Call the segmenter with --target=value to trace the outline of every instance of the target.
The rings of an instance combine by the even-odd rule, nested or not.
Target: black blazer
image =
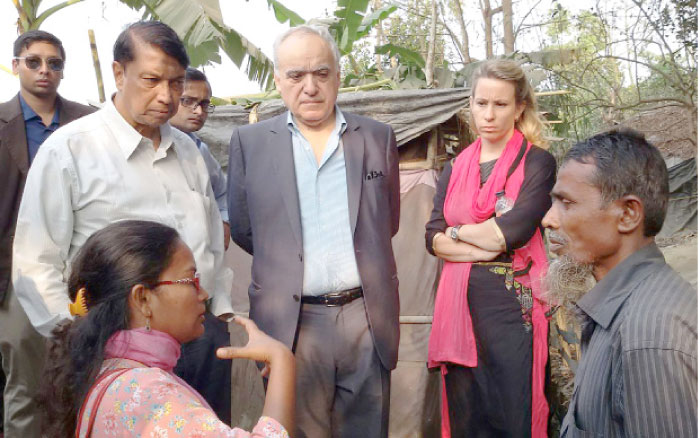
[[[11,277],[12,245],[15,230],[17,215],[29,166],[28,151],[24,119],[18,95],[9,101],[0,105],[0,305],[4,300],[10,285]],[[61,126],[96,110],[94,108],[66,100],[58,96],[60,103],[59,122]]]
[[[287,126],[287,112],[262,122],[234,129],[230,143],[228,200],[232,239],[242,248],[253,255],[252,282],[249,288],[250,315],[260,328],[292,348],[298,323],[303,280],[302,228],[293,157],[291,134]],[[391,239],[398,230],[400,188],[399,183],[398,152],[394,132],[389,126],[371,119],[343,112],[348,125],[342,137],[346,167],[349,215],[357,264],[361,280],[370,328],[378,355],[386,369],[395,369],[398,356],[399,328],[399,308],[398,281]]]

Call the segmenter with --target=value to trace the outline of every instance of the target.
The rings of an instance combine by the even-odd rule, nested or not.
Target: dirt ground
[[[698,238],[697,233],[693,234],[658,242],[665,257],[668,264],[672,266],[681,276],[692,284],[697,290],[698,286]]]

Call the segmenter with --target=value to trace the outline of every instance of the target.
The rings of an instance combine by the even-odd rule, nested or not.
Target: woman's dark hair
[[[149,21],[141,21],[133,23],[126,28],[118,37],[113,47],[113,55],[114,61],[118,62],[123,66],[132,61],[136,58],[134,38],[158,48],[167,55],[175,59],[181,65],[183,69],[187,68],[189,64],[189,59],[184,45],[174,30],[167,25],[159,21],[151,20]]]
[[[168,266],[179,241],[178,233],[173,228],[153,222],[129,220],[115,223],[93,234],[85,243],[73,260],[68,285],[69,296],[74,300],[79,290],[84,287],[88,311],[86,315],[60,324],[52,332],[39,401],[44,415],[42,429],[44,436],[57,437],[70,437],[74,435],[78,413],[88,390],[95,380],[102,364],[105,344],[114,333],[129,327],[129,315],[128,298],[132,287],[138,284],[153,285]]]

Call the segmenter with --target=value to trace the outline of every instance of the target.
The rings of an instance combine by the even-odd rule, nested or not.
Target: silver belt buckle
[[[328,293],[330,294],[325,294],[323,297],[324,301],[327,301],[323,304],[327,307],[338,307],[341,305],[339,304],[334,304],[329,302],[330,299],[336,298],[340,298],[343,296],[339,293]]]

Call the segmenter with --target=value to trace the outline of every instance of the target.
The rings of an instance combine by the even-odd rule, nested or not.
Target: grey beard
[[[594,287],[596,283],[593,273],[593,265],[582,263],[576,261],[568,255],[562,255],[550,262],[544,281],[547,299],[551,305],[559,305],[569,310],[573,310],[573,305],[587,292]]]

